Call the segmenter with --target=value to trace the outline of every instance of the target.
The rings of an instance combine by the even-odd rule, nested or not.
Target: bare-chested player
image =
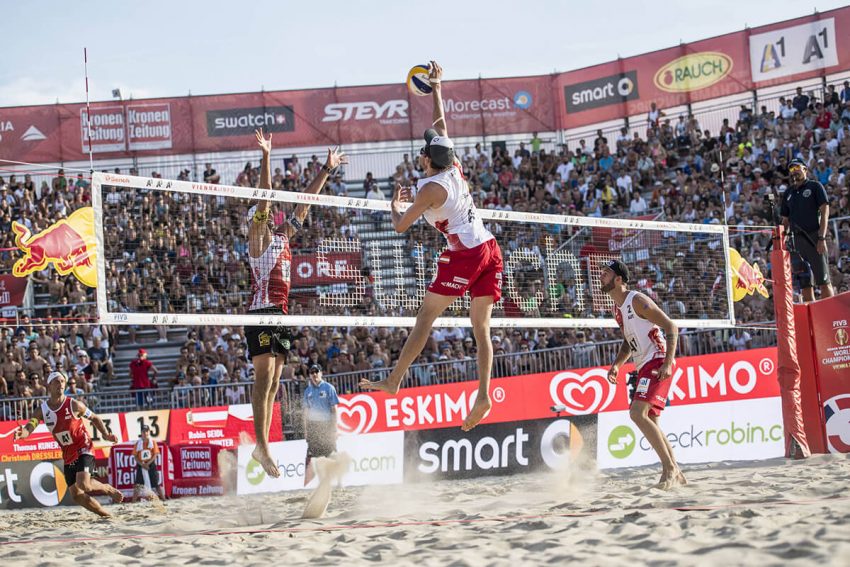
[[[493,354],[490,336],[490,320],[493,306],[501,297],[503,263],[501,251],[494,237],[485,227],[476,210],[470,190],[455,156],[453,143],[448,137],[441,93],[442,68],[432,60],[429,77],[432,87],[434,128],[425,132],[425,145],[420,152],[420,163],[426,173],[417,183],[417,190],[410,207],[402,213],[402,202],[410,202],[413,192],[398,185],[392,201],[392,222],[396,232],[403,233],[422,216],[447,238],[447,249],[439,256],[437,277],[429,286],[417,316],[415,325],[403,347],[396,366],[385,380],[374,382],[365,379],[359,384],[364,388],[396,394],[409,367],[419,355],[427,342],[434,322],[451,303],[468,291],[471,298],[470,317],[477,346],[479,385],[476,400],[461,428],[467,432],[486,417],[492,406],[489,391]]]
[[[620,367],[632,356],[638,373],[636,387],[630,409],[630,416],[658,455],[662,465],[662,474],[658,487],[668,489],[687,482],[674,457],[672,447],[658,424],[659,415],[666,405],[674,365],[678,334],[678,328],[660,308],[647,296],[639,292],[628,290],[629,272],[626,265],[616,259],[605,264],[600,277],[601,290],[609,295],[615,303],[614,316],[624,335],[624,340],[607,376],[609,382],[616,384]]]
[[[91,477],[95,462],[92,446],[92,441],[81,418],[88,419],[106,441],[116,442],[117,438],[109,432],[99,417],[78,400],[65,396],[66,378],[62,372],[54,371],[47,376],[48,399],[44,401],[37,407],[28,423],[16,430],[15,438],[19,440],[26,439],[43,419],[63,453],[65,481],[74,500],[77,504],[103,517],[111,516],[91,494],[93,492],[103,492],[110,496],[115,503],[121,502],[123,497],[120,491],[108,484],[102,483]]]
[[[249,261],[251,270],[252,294],[248,311],[252,314],[286,314],[288,310],[291,256],[290,239],[302,226],[310,206],[305,204],[297,205],[292,215],[275,228],[270,218],[270,201],[264,200],[248,211],[249,233]],[[252,456],[270,476],[277,478],[281,473],[269,452],[268,440],[275,398],[279,385],[279,379],[290,348],[291,333],[284,327],[246,326],[245,334],[255,370],[255,378],[252,400],[256,445]],[[304,192],[318,194],[329,178],[332,171],[348,160],[338,149],[328,149],[327,160]],[[271,190],[272,184],[270,157],[272,134],[266,140],[261,129],[255,134],[262,152],[260,188]]]

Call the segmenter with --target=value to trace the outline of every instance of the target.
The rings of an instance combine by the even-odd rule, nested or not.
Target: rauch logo
[[[668,63],[659,69],[654,76],[654,83],[661,90],[674,93],[696,91],[710,86],[720,81],[730,73],[733,67],[733,60],[727,55],[717,52],[703,52],[683,56]]]

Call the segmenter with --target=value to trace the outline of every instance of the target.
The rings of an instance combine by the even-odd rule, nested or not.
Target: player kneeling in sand
[[[35,409],[32,419],[16,431],[15,440],[27,439],[42,419],[62,449],[64,464],[64,477],[70,493],[77,504],[103,517],[111,516],[91,494],[93,492],[105,492],[116,503],[123,501],[122,493],[110,485],[97,481],[91,477],[95,461],[92,449],[92,441],[81,418],[88,419],[101,435],[104,440],[114,443],[118,439],[107,430],[101,419],[81,402],[64,395],[67,380],[63,372],[51,372],[47,378],[48,399]]]

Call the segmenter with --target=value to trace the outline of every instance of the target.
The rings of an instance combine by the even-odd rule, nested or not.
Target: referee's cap
[[[793,158],[789,163],[788,168],[789,170],[795,167],[800,167],[806,169],[808,169],[806,163],[800,158]]]

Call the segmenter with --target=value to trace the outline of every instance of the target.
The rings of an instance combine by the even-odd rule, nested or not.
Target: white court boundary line
[[[221,185],[94,172],[92,176],[92,204],[95,214],[95,230],[98,248],[97,271],[98,281],[104,283],[96,288],[98,318],[101,323],[125,325],[160,325],[179,326],[188,325],[317,326],[413,327],[417,318],[411,316],[328,316],[237,314],[195,314],[119,313],[109,311],[106,296],[106,265],[103,226],[97,219],[103,219],[102,187],[106,185],[211,196],[237,197],[252,200],[262,199],[288,203],[321,204],[332,206],[390,211],[390,201],[385,201]],[[638,229],[658,231],[672,231],[721,235],[726,249],[729,243],[727,226],[586,217],[480,209],[477,211],[483,219],[583,227]],[[491,328],[617,328],[615,319],[555,317],[495,318],[491,319]],[[731,317],[723,319],[673,319],[680,328],[727,328],[735,326],[734,313],[730,302],[728,313]],[[460,327],[472,327],[469,317],[438,317],[434,323],[433,328]],[[728,300],[731,300],[731,285],[727,271]]]

